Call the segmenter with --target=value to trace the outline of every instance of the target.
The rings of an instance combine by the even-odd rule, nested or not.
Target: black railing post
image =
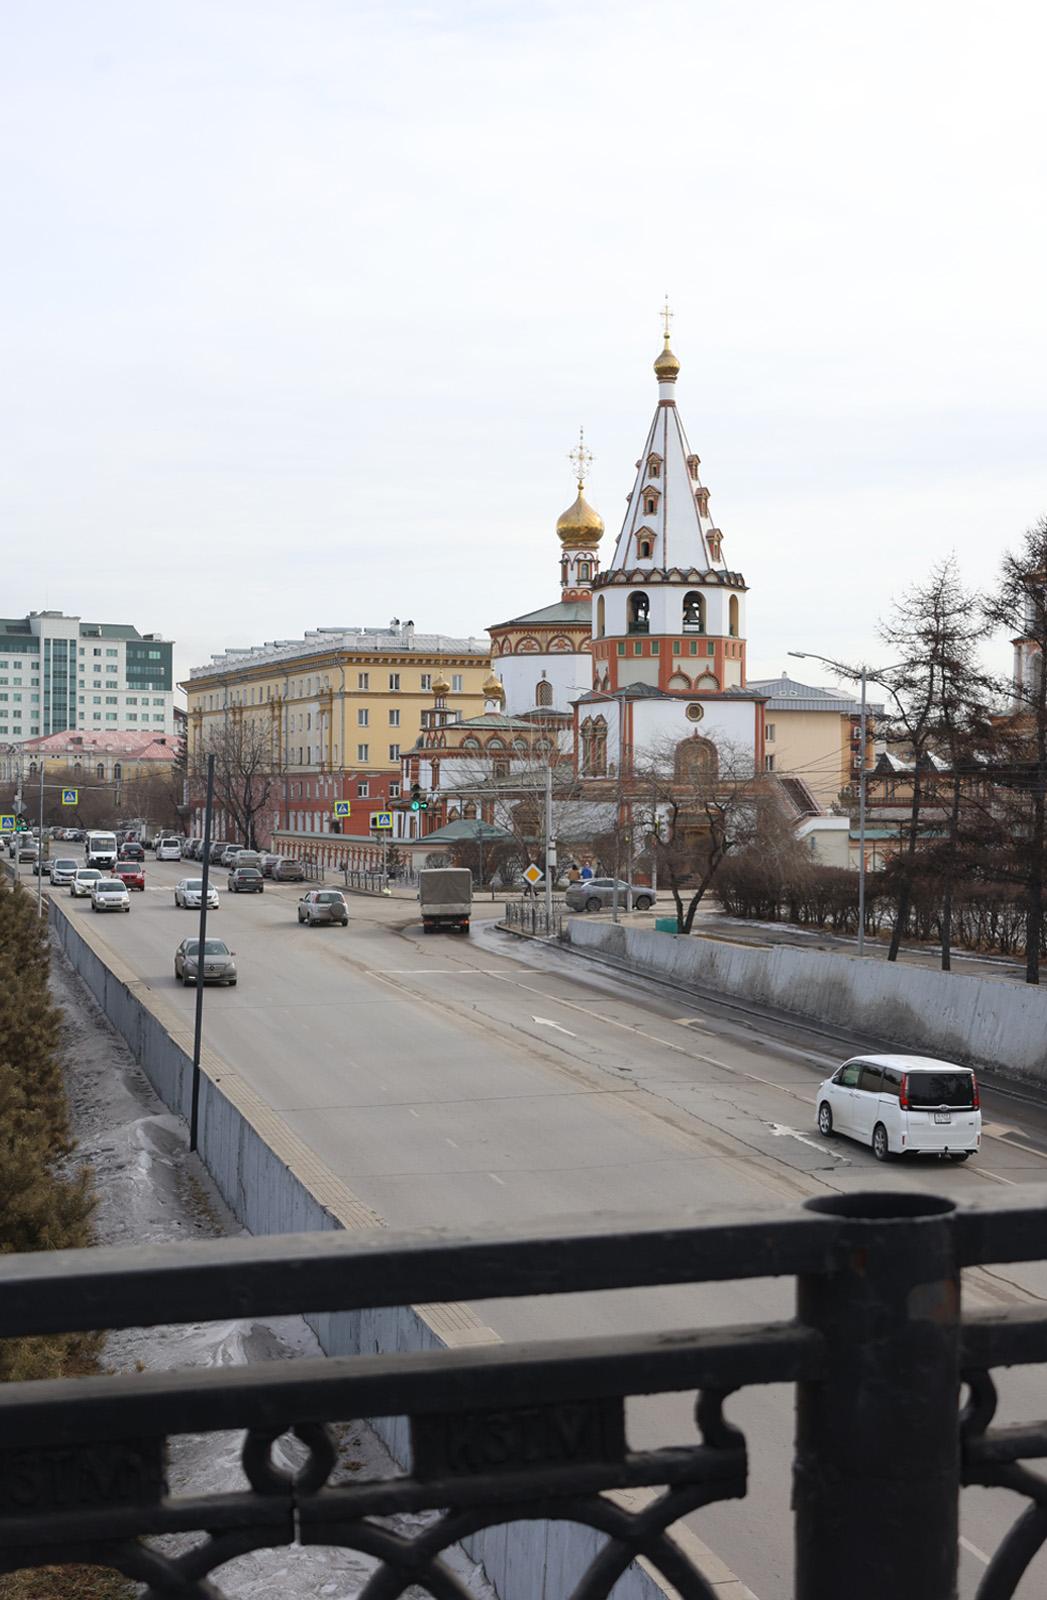
[[[857,1194],[809,1200],[806,1208],[851,1220],[841,1237],[838,1269],[798,1279],[798,1317],[825,1337],[825,1378],[799,1385],[793,1503],[796,1520],[796,1600],[954,1600],[957,1580],[959,1468],[959,1284],[951,1201],[919,1193]]]

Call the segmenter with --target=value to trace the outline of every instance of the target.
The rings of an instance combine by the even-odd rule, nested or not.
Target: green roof
[[[591,626],[592,614],[591,600],[583,601],[558,602],[554,604],[491,626],[493,628],[501,628],[523,624],[543,626],[553,626],[567,624]]]
[[[476,819],[462,819],[448,824],[431,834],[426,835],[416,840],[403,841],[412,845],[447,844],[481,840],[486,843],[512,840],[514,835],[501,827]]]

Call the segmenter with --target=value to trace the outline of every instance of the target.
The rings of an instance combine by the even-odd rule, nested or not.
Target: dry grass
[[[84,1565],[65,1567],[48,1567],[20,1571],[0,1577],[0,1600],[132,1600],[138,1588],[122,1576],[104,1568]]]

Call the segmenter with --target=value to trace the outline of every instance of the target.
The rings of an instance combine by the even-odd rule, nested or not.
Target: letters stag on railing
[[[378,1563],[363,1594],[394,1597],[414,1583],[442,1600],[469,1600],[444,1552],[488,1526],[546,1520],[585,1524],[605,1537],[573,1592],[576,1600],[599,1600],[640,1554],[687,1600],[712,1600],[713,1590],[670,1530],[704,1505],[746,1495],[747,1442],[723,1415],[726,1395],[746,1385],[793,1383],[798,1398],[793,1492],[798,1600],[950,1600],[956,1590],[959,1492],[963,1484],[1007,1485],[1030,1502],[987,1568],[981,1600],[1010,1597],[1047,1536],[1047,1485],[1023,1463],[1047,1456],[1047,1424],[993,1429],[992,1367],[1047,1361],[1047,1316],[1039,1307],[960,1317],[960,1273],[967,1266],[1044,1258],[1047,1221],[1040,1190],[1016,1190],[966,1206],[912,1192],[825,1197],[788,1212],[642,1220],[626,1230],[597,1221],[558,1231],[464,1237],[347,1233],[17,1256],[0,1259],[0,1336],[613,1289],[787,1275],[797,1278],[796,1318],[764,1325],[280,1362],[235,1369],[170,1371],[0,1386],[0,1571],[89,1560],[148,1584],[150,1596],[202,1600],[221,1594],[208,1577],[248,1550],[291,1544],[354,1547]],[[177,1434],[243,1429],[244,1491],[172,1497],[165,1482],[166,1441]],[[337,1482],[337,1435],[328,1424],[368,1416],[409,1418],[412,1464],[400,1477]],[[630,1395],[698,1391],[694,1435],[664,1449],[629,1448],[624,1403]],[[273,1458],[274,1441],[291,1432],[301,1442],[305,1463],[291,1472]],[[390,1528],[388,1517],[425,1510],[435,1513],[421,1531]],[[171,1531],[198,1537],[176,1555],[150,1540]],[[638,1510],[610,1490],[651,1489]]]

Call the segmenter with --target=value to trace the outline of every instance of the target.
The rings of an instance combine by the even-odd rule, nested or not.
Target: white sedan
[[[176,907],[200,910],[203,888],[203,880],[199,878],[185,878],[176,884],[174,894]],[[208,883],[208,909],[218,909],[219,903],[217,889]]]
[[[119,878],[106,878],[102,877],[91,888],[91,904],[93,912],[106,911],[130,912],[130,894],[125,884]]]
[[[102,873],[99,869],[78,867],[70,884],[70,894],[74,897],[89,897],[96,883],[102,879]]]

